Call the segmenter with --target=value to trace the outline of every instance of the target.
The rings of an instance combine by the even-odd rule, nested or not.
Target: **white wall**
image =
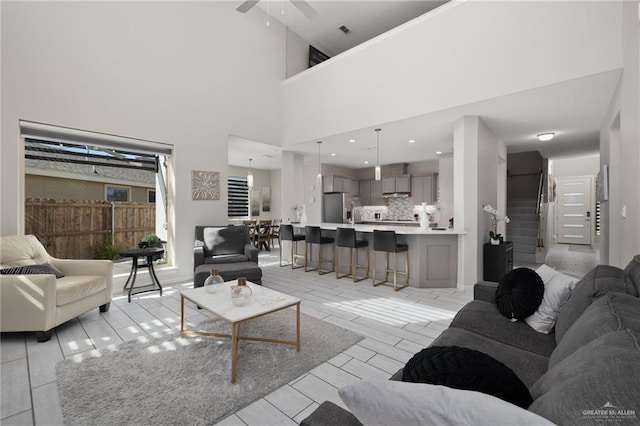
[[[500,2],[469,1],[450,3],[293,77],[284,82],[284,145],[395,121],[453,107],[616,69],[622,67],[622,53],[620,41],[621,2]]]
[[[435,173],[439,173],[439,160],[428,160],[424,161],[408,163],[407,169],[407,173],[413,175],[421,175]]]
[[[304,194],[304,158],[302,155],[288,151],[283,151],[282,156],[281,187],[281,195],[282,193],[281,206],[282,218],[284,222],[290,222],[296,219],[295,215],[294,206],[305,203]]]
[[[595,153],[595,154],[571,157],[556,157],[551,159],[553,162],[554,177],[590,176],[596,176],[600,169],[600,153]]]
[[[307,69],[309,63],[308,58],[309,48],[309,44],[294,32],[287,28],[286,31],[286,76],[287,78],[297,74]]]
[[[638,26],[638,2],[623,2],[623,20],[619,36],[623,50],[624,72],[600,132],[600,144],[601,164],[609,164],[609,201],[602,204],[602,215],[601,262],[621,267],[625,267],[633,255],[640,253],[640,176],[640,127],[640,32]],[[622,206],[626,206],[626,218],[622,214]]]
[[[491,217],[481,209],[483,204],[490,204],[495,207],[505,205],[506,193],[502,187],[506,178],[506,168],[498,166],[506,157],[506,147],[503,141],[497,137],[493,133],[478,116],[464,116],[454,122],[454,183],[454,229],[466,231],[458,239],[458,288],[462,289],[473,285],[483,278],[482,258],[483,254],[482,245],[489,240]],[[499,227],[498,232],[504,231],[504,227]],[[502,199],[498,199],[499,193]]]
[[[2,57],[1,224],[0,235],[22,233],[23,156],[18,126],[19,119],[146,139],[171,144],[175,147],[170,168],[176,180],[170,189],[175,216],[171,217],[169,236],[175,241],[175,280],[192,277],[193,227],[198,224],[227,222],[226,185],[221,185],[221,199],[217,201],[191,201],[190,170],[220,171],[222,183],[227,177],[227,137],[231,134],[275,144],[281,141],[281,83],[285,75],[285,28],[274,21],[267,28],[260,13],[238,14],[232,4],[224,2],[2,2]]]
[[[454,217],[454,167],[453,156],[440,159],[439,161],[438,174],[438,185],[440,206],[439,221],[438,226],[443,227],[447,227],[449,224],[449,219]]]

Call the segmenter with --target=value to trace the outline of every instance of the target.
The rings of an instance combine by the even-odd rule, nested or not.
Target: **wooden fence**
[[[98,257],[98,249],[110,246],[113,231],[114,244],[110,248],[115,252],[135,246],[144,235],[155,232],[155,203],[114,202],[114,208],[109,201],[91,200],[59,200],[30,198],[25,201],[25,233],[37,236],[51,255],[58,258],[81,259],[89,259]]]

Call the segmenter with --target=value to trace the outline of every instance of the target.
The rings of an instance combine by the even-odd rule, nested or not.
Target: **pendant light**
[[[321,188],[322,184],[321,162],[321,158],[320,149],[322,142],[323,141],[317,141],[318,147],[318,165],[317,184],[318,188]]]
[[[249,159],[250,166],[247,175],[247,186],[250,188],[254,187],[253,186],[254,181],[253,176],[252,169],[251,165],[252,159]]]
[[[379,132],[382,130],[378,127],[375,131],[377,135],[377,151],[376,149],[377,158],[376,165],[374,171],[374,177],[376,181],[380,181],[381,179],[381,169],[379,161]]]

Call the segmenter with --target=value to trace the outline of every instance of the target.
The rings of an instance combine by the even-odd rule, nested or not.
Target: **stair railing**
[[[538,215],[537,236],[537,248],[544,248],[544,239],[542,236],[542,210],[543,188],[544,174],[541,168],[539,171],[539,181],[537,198],[536,207],[536,215]]]

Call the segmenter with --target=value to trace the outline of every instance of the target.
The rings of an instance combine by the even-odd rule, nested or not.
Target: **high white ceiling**
[[[619,70],[531,90],[391,123],[378,123],[370,128],[358,129],[342,134],[321,136],[321,163],[354,168],[370,167],[376,163],[376,128],[380,127],[380,164],[424,161],[438,158],[436,152],[451,152],[453,147],[453,122],[463,115],[478,115],[507,146],[508,152],[539,151],[544,158],[591,153],[599,151],[599,131],[621,75]],[[286,24],[299,27],[298,34],[318,46],[325,44],[327,53],[331,48],[338,52],[345,47],[344,39],[335,36],[336,21],[350,28],[366,28],[372,37],[388,30],[391,24],[380,16],[404,16],[408,20],[420,14],[416,8],[425,4],[433,6],[433,2],[411,1],[308,1],[320,16],[312,23],[287,2],[270,1],[270,13],[275,17],[281,10],[274,4],[281,4],[285,9]],[[247,168],[250,157],[254,168],[271,170],[280,168],[282,148],[233,136],[229,140],[229,164]],[[318,154],[318,144],[313,140],[298,142],[283,149],[304,154],[307,163],[316,163]],[[550,142],[538,142],[536,134],[555,131],[556,137]],[[257,6],[266,10],[266,0],[261,0]],[[317,23],[326,22],[324,30]],[[366,40],[358,40],[355,45]],[[404,22],[398,21],[396,26]]]
[[[417,17],[449,1],[421,0],[368,0],[352,1],[310,0],[306,2],[319,14],[313,19],[306,18],[289,0],[260,0],[256,7],[286,25],[289,29],[303,38],[313,46],[329,56],[334,56]],[[345,25],[350,31],[347,35],[338,28]]]

